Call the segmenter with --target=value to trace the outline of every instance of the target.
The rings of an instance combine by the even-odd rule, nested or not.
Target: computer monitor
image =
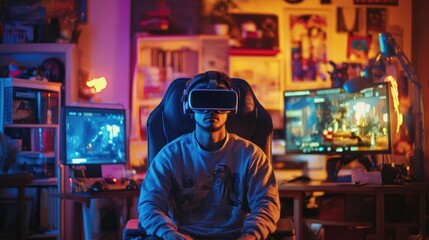
[[[120,108],[105,108],[81,106],[66,106],[62,108],[62,118],[61,131],[62,135],[61,148],[62,161],[67,165],[84,165],[95,164],[99,165],[106,164],[125,164],[127,159],[126,119],[126,113],[124,109]]]
[[[356,93],[346,93],[340,88],[293,91],[284,91],[284,122],[285,142],[286,153],[309,154],[337,154],[350,155],[384,153],[391,153],[390,109],[389,104],[389,87],[387,83],[381,83],[368,88],[363,89]]]

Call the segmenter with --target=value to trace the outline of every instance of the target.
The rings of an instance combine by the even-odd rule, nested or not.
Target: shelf
[[[56,187],[58,183],[58,179],[56,177],[53,177],[49,178],[42,178],[34,179],[32,183],[28,186],[35,187]]]
[[[12,124],[5,124],[4,127],[7,128],[57,128],[60,126],[57,124],[29,124],[16,123]]]
[[[51,238],[56,239],[58,235],[58,231],[54,230],[50,230],[43,233],[31,233],[25,237],[27,238],[25,239],[49,239]]]
[[[229,54],[232,56],[276,56],[280,51],[281,50],[263,49],[244,49],[234,48],[230,48],[229,50]]]
[[[4,100],[0,106],[0,131],[11,137],[18,150],[15,165],[17,169],[25,170],[31,177],[31,181],[23,187],[37,189],[24,193],[30,197],[36,199],[28,216],[28,233],[21,231],[24,236],[20,239],[39,239],[58,238],[61,227],[60,221],[62,208],[60,201],[50,196],[49,192],[60,192],[62,186],[60,182],[61,176],[57,168],[59,162],[60,128],[60,108],[62,84],[55,82],[46,82],[15,78],[0,78],[0,98]],[[0,60],[4,60],[5,54],[8,50],[0,46]],[[10,175],[7,180],[1,181],[11,184],[16,181]],[[39,232],[40,229],[52,229],[48,232]],[[24,56],[28,53],[19,53]]]
[[[8,79],[12,79],[13,85],[13,87],[19,87],[35,89],[41,90],[56,91],[61,87],[61,83],[53,82],[47,82],[31,80],[27,79],[14,78],[10,78]]]
[[[18,156],[21,156],[29,158],[51,158],[55,157],[55,152],[52,151],[48,152],[30,151],[20,151],[19,153],[18,151]]]
[[[79,92],[78,85],[78,76],[79,62],[78,49],[76,44],[42,43],[27,43],[23,44],[0,44],[0,64],[4,66],[12,59],[23,65],[31,67],[34,66],[40,66],[46,59],[53,58],[61,60],[64,64],[65,72],[64,78],[62,83],[50,82],[46,83],[49,85],[62,85],[67,92],[68,93],[63,96],[62,103],[71,104],[79,100],[78,93]],[[33,81],[25,79],[21,79],[23,83],[34,85],[34,88],[38,88],[37,84],[41,85],[47,82]]]
[[[131,142],[142,140],[146,138],[145,133],[145,124],[150,113],[160,102],[171,81],[178,78],[189,78],[199,73],[210,70],[216,70],[224,72],[229,72],[229,37],[216,35],[150,35],[139,33],[135,34],[135,46],[133,47],[136,57],[133,63],[134,69],[134,74],[131,87],[132,91],[131,102],[131,117],[130,136]],[[132,163],[140,163],[144,157],[138,151],[131,151],[130,158]]]

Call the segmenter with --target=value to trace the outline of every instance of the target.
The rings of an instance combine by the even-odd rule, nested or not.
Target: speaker
[[[381,173],[382,183],[385,184],[395,184],[398,174],[398,172],[395,166],[390,164],[383,164],[381,169]]]

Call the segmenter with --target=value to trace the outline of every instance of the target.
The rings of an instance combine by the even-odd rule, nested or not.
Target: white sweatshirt
[[[243,233],[251,233],[259,239],[264,239],[271,233],[275,231],[280,214],[280,207],[277,183],[274,174],[271,163],[265,154],[257,145],[234,134],[229,133],[225,142],[221,149],[214,151],[204,151],[197,142],[194,133],[189,133],[178,138],[164,147],[153,160],[143,182],[138,205],[139,221],[148,234],[160,237],[167,231],[178,230],[197,239],[234,239]]]

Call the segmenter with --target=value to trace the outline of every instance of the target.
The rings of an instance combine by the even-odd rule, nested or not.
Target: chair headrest
[[[182,91],[185,86],[186,80],[180,80],[178,81],[173,81],[170,87],[171,90],[166,93],[164,97],[163,110],[163,120],[162,118],[164,134],[169,142],[184,134],[195,130],[195,124],[193,119],[188,115],[183,114],[182,109],[182,104],[181,99]],[[228,118],[226,125],[228,132],[235,133],[243,138],[250,139],[254,132],[257,115],[257,110],[255,107],[254,96],[248,83],[240,79],[233,79],[232,87],[239,95],[238,109],[236,114],[231,113]]]
[[[180,78],[173,81],[169,86],[161,102],[151,113],[147,122],[148,152],[149,163],[162,147],[183,134],[191,132],[195,130],[195,123],[189,114],[183,114],[182,97],[188,78]],[[272,133],[272,123],[271,118],[268,113],[257,100],[249,84],[244,80],[236,78],[232,78],[232,87],[238,94],[238,109],[236,114],[230,114],[226,123],[227,132],[234,133],[259,145],[264,151],[269,148],[271,143],[266,141],[272,139],[266,136]],[[263,120],[259,119],[262,115]]]

